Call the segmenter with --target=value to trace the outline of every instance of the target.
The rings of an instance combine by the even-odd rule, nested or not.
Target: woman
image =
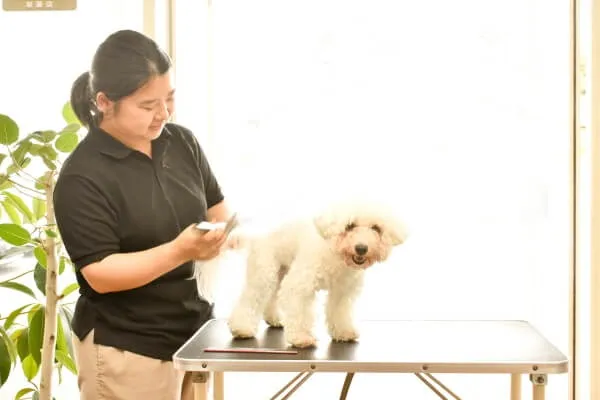
[[[224,221],[228,215],[222,192],[202,149],[190,131],[167,121],[174,110],[174,89],[172,85],[170,58],[149,38],[135,31],[123,30],[110,35],[97,49],[90,72],[83,73],[72,85],[71,103],[76,115],[89,131],[63,165],[54,193],[54,204],[58,228],[67,251],[75,267],[81,293],[72,319],[81,399],[193,399],[191,381],[173,368],[170,357],[203,323],[212,317],[212,306],[198,295],[193,275],[193,260],[207,260],[216,256],[225,240],[223,232],[201,233],[192,226],[203,220]]]

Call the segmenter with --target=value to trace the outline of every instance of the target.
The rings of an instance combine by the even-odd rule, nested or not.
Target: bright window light
[[[204,145],[233,208],[253,221],[270,221],[317,207],[334,198],[360,193],[392,204],[411,226],[412,238],[386,263],[371,271],[358,311],[360,319],[526,319],[567,355],[569,348],[569,285],[571,238],[570,2],[525,0],[433,0],[417,2],[379,1],[309,1],[297,2],[222,0],[213,3],[213,58],[207,58],[206,7],[190,13],[191,0],[177,2],[177,47],[178,121],[194,130]],[[510,378],[503,376],[449,376],[442,379],[463,398],[508,399]],[[426,395],[428,389],[411,376],[358,376],[351,390],[357,398],[366,398],[376,386],[387,392],[404,390],[411,399]],[[250,381],[254,390],[244,393],[244,399],[264,399],[290,376],[235,373],[225,378],[230,395]],[[227,314],[243,279],[243,267],[236,258],[226,269],[217,306],[221,317]],[[338,374],[313,377],[297,395],[334,396],[344,378]],[[568,376],[550,376],[547,399],[567,398]],[[207,60],[212,60],[212,84],[207,86]],[[523,381],[524,396],[530,393],[529,381]]]

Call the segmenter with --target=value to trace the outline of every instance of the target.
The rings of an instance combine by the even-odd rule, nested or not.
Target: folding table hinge
[[[192,372],[192,382],[195,383],[207,383],[209,380],[209,372]]]
[[[547,374],[530,374],[530,380],[533,385],[542,386],[547,384],[548,379]]]

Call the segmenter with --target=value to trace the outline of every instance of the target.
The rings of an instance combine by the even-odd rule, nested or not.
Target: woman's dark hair
[[[154,77],[167,73],[171,66],[171,61],[168,55],[150,38],[138,32],[130,30],[120,30],[108,36],[98,48],[92,62],[91,70],[83,73],[73,83],[70,96],[71,105],[78,119],[87,127],[96,126],[100,123],[102,116],[95,104],[97,92],[103,92],[109,100],[116,102],[125,97],[130,95]]]

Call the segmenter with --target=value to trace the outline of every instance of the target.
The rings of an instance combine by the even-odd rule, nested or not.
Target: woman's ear
[[[96,107],[102,114],[106,115],[112,110],[114,103],[114,102],[109,99],[108,98],[103,92],[98,92],[95,99]]]

